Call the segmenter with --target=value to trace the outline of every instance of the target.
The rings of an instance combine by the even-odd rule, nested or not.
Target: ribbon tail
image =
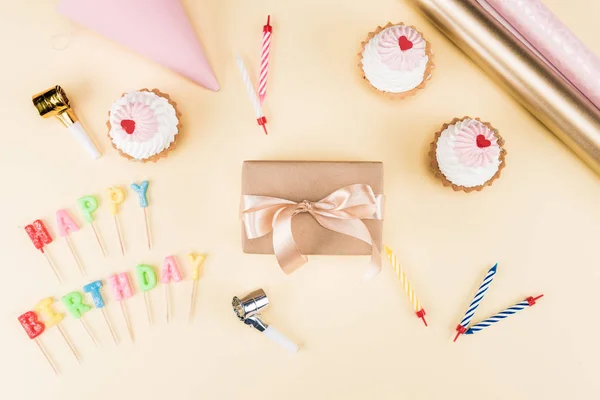
[[[372,252],[370,261],[367,269],[363,277],[363,281],[367,281],[375,277],[381,271],[382,267],[382,262],[381,253],[375,244],[372,244]]]
[[[291,224],[295,210],[295,206],[289,206],[276,215],[273,227],[273,247],[276,258],[281,268],[286,274],[290,274],[302,266],[308,261],[307,257],[301,254],[295,243],[292,232]]]
[[[330,230],[356,238],[370,245],[371,247],[371,258],[366,273],[365,271],[364,280],[370,280],[382,270],[382,260],[380,251],[377,246],[373,241],[370,233],[364,222],[359,219],[337,219],[323,216],[317,213],[311,213],[320,225]]]

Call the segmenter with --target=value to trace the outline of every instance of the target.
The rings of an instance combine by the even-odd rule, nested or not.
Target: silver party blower
[[[233,309],[239,319],[247,325],[251,325],[270,339],[292,353],[298,352],[298,346],[273,327],[267,324],[262,320],[262,316],[259,314],[259,310],[269,305],[269,301],[266,294],[263,289],[258,289],[242,298],[234,297],[232,303]]]

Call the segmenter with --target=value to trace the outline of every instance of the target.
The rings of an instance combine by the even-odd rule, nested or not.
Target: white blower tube
[[[279,345],[288,351],[292,353],[296,353],[300,347],[293,342],[280,332],[272,326],[268,326],[262,333],[271,340]]]

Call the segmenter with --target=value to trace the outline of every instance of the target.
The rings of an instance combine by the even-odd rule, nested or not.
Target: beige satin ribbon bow
[[[261,237],[273,231],[273,247],[276,258],[283,271],[288,274],[294,271],[306,263],[307,259],[298,249],[293,237],[291,224],[294,216],[300,213],[307,212],[322,226],[330,230],[357,238],[371,245],[372,251],[369,270],[365,276],[369,278],[377,274],[381,269],[381,256],[377,247],[373,244],[369,230],[361,219],[382,219],[383,205],[383,195],[375,195],[370,185],[360,184],[354,184],[335,191],[326,197],[316,202],[304,201],[299,203],[279,198],[263,196],[247,195],[242,196],[242,217],[248,238],[253,239]]]

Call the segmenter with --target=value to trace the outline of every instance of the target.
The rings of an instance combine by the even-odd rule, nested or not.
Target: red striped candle
[[[269,64],[270,47],[272,31],[272,27],[270,24],[270,16],[268,16],[267,23],[263,28],[263,34],[261,56],[260,70],[259,83],[259,96],[260,104],[262,104],[266,95],[267,79]]]

